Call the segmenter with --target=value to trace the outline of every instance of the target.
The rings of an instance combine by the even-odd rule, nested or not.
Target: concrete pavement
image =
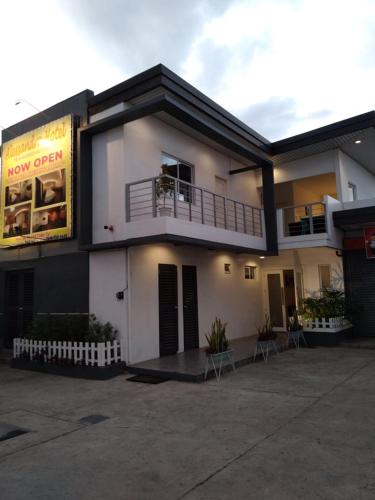
[[[0,443],[0,496],[1,500],[46,499],[118,499],[125,500],[174,499],[278,499],[375,499],[375,353],[371,350],[340,348],[290,350],[271,358],[268,364],[255,363],[225,375],[219,383],[213,380],[203,384],[168,382],[157,385],[148,385],[126,382],[126,375],[107,381],[79,380],[15,370],[0,364],[0,422],[32,431]],[[91,415],[109,417],[99,423],[91,425],[84,419]]]

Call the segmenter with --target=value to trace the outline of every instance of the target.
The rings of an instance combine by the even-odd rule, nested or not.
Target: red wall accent
[[[363,236],[359,236],[361,237],[349,238],[344,238],[343,245],[343,247],[345,251],[366,249],[365,248],[365,241]]]

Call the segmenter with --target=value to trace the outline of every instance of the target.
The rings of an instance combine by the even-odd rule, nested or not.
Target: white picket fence
[[[352,326],[350,322],[343,317],[335,317],[333,318],[322,318],[308,319],[303,321],[303,329],[307,331],[322,332],[330,332],[335,333],[349,328]]]
[[[64,358],[73,360],[75,365],[83,363],[87,366],[93,366],[104,367],[121,361],[121,346],[119,341],[94,343],[88,342],[54,341],[46,341],[30,340],[22,338],[15,338],[13,341],[13,357],[18,358],[25,353],[29,355],[31,359],[37,354],[45,350],[46,362],[55,356],[59,359]]]

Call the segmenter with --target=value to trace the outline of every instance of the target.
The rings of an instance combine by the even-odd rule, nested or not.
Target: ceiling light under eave
[[[259,256],[260,259],[265,259],[265,256]]]
[[[356,144],[361,144],[362,142],[362,140],[358,139],[353,142]]]

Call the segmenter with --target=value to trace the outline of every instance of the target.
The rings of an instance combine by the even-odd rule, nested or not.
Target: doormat
[[[167,379],[157,377],[148,375],[136,375],[126,379],[127,381],[143,383],[150,384],[159,384],[167,381]]]

